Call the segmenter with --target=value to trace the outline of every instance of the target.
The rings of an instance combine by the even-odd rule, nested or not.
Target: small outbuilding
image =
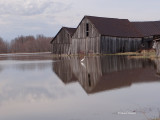
[[[142,41],[144,49],[151,49],[153,45],[153,40],[160,38],[160,21],[153,21],[147,22],[147,21],[145,22],[132,22],[133,24],[136,28],[142,35],[143,36]]]
[[[70,54],[71,46],[72,42],[72,38],[73,34],[74,33],[76,29],[74,28],[62,27],[55,37],[53,38],[51,42],[52,46],[52,53],[55,54]]]

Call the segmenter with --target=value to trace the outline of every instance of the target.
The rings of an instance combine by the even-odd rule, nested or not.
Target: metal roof
[[[149,22],[132,22],[132,23],[143,36],[147,36],[160,35],[160,21],[151,21]]]
[[[132,23],[127,19],[123,19],[111,18],[100,17],[90,16],[84,16],[87,18],[92,22],[98,31],[101,35],[111,36],[120,37],[142,37],[142,36]]]

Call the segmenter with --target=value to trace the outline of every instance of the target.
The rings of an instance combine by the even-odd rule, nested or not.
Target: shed
[[[84,16],[84,17],[79,24],[74,34],[73,33],[72,41],[71,54],[77,54],[82,53],[89,54],[87,53],[102,54],[109,54],[121,52],[134,52],[140,49],[140,48],[142,41],[142,36],[132,23],[127,19],[108,18],[102,17],[88,16]]]
[[[145,49],[149,49],[152,48],[154,38],[155,39],[160,38],[160,21],[147,21],[149,22],[145,21],[147,22],[132,22],[133,24],[139,32],[143,35],[143,39],[142,42],[144,45]]]
[[[71,46],[73,33],[74,33],[76,29],[74,28],[62,27],[55,37],[53,38],[51,42],[52,46],[52,53],[55,54],[70,54],[70,48]]]

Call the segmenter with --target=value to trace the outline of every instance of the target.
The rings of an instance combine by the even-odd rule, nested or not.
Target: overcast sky
[[[104,17],[119,18],[126,18],[132,21],[147,21],[160,20],[160,0],[0,0],[0,36],[5,40],[9,41],[14,38],[21,35],[33,35],[42,34],[46,36],[53,37],[58,31],[62,26],[77,27],[77,26],[84,15],[100,16]]]

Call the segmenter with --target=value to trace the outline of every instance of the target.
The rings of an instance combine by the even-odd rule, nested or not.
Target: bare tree
[[[10,52],[14,53],[21,52],[31,52],[29,53],[36,52],[49,52],[51,47],[50,42],[52,38],[43,36],[44,35],[37,35],[36,39],[34,36],[22,36],[18,37],[11,41],[10,48]]]
[[[8,47],[7,49],[8,45],[7,42],[5,42],[1,37],[0,39],[0,53],[7,53],[8,51]]]

